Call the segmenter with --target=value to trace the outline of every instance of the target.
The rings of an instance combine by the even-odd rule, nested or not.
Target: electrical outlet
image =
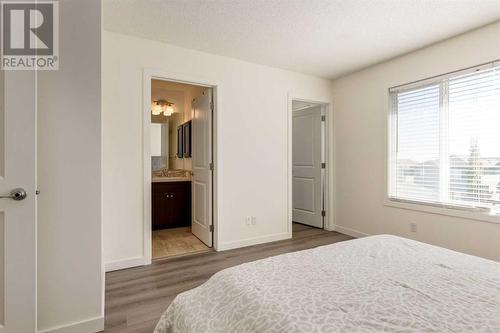
[[[411,223],[410,224],[410,230],[411,232],[416,233],[418,231],[417,224],[418,223],[413,222]]]
[[[252,218],[251,216],[247,216],[245,220],[246,221],[246,225],[248,226],[252,224]]]
[[[257,217],[253,216],[251,218],[251,223],[252,225],[256,225],[257,221],[256,222],[256,218]]]

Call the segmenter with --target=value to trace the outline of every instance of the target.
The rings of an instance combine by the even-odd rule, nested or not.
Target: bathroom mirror
[[[150,129],[151,143],[151,171],[158,171],[164,169],[183,169],[183,152],[179,157],[178,150],[179,143],[182,145],[182,140],[179,142],[178,137],[178,128],[184,121],[184,117],[182,113],[175,113],[167,117],[162,115],[158,116],[153,115]]]

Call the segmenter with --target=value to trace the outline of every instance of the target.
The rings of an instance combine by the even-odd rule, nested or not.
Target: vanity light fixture
[[[170,105],[167,105],[164,111],[164,115],[166,116],[170,116],[173,112],[174,114],[174,109],[172,105],[174,104]]]
[[[173,105],[175,104],[164,99],[159,99],[155,101],[154,100],[151,107],[151,111],[153,115],[160,115],[162,112],[164,116],[170,116],[173,112],[174,114],[174,110]]]
[[[161,105],[157,104],[154,102],[153,102],[151,107],[151,111],[153,115],[160,115],[162,113],[162,109]]]

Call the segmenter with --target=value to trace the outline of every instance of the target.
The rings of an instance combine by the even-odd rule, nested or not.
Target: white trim
[[[143,230],[144,235],[143,240],[143,265],[149,265],[152,261],[152,247],[151,232],[152,228],[151,215],[151,171],[149,126],[151,122],[151,118],[149,113],[150,107],[151,80],[154,79],[208,87],[213,89],[213,99],[214,107],[212,128],[213,126],[213,147],[212,151],[215,168],[213,172],[213,194],[212,198],[213,212],[213,222],[214,227],[213,236],[213,247],[217,252],[219,243],[220,232],[218,226],[219,217],[223,215],[221,213],[222,204],[219,198],[221,194],[219,184],[222,165],[218,156],[217,142],[219,141],[219,135],[217,123],[220,116],[218,112],[218,90],[221,84],[199,77],[194,77],[190,75],[182,73],[168,71],[160,69],[144,68],[143,71],[143,177],[144,181],[143,186],[143,219],[144,223]]]
[[[334,231],[356,238],[360,238],[370,236],[369,234],[353,229],[337,225],[334,225],[332,229],[332,231]]]
[[[286,233],[281,233],[273,234],[262,236],[249,238],[233,241],[227,242],[220,244],[219,251],[234,249],[243,247],[255,245],[288,239],[292,238],[292,234],[288,232],[284,232]]]
[[[91,333],[99,332],[104,330],[104,316],[100,316],[77,322],[75,322],[65,325],[58,326],[36,331],[39,333],[88,333],[93,332]]]
[[[326,164],[325,173],[325,190],[324,195],[325,209],[326,210],[324,228],[326,230],[333,230],[335,211],[335,198],[334,194],[335,184],[335,174],[333,167],[335,164],[335,142],[330,142],[330,138],[334,138],[334,127],[333,118],[334,120],[333,103],[331,100],[326,100],[309,96],[305,96],[289,92],[287,96],[287,176],[288,180],[287,185],[287,209],[288,213],[287,232],[292,234],[292,217],[293,213],[292,202],[292,141],[293,109],[292,105],[293,101],[298,101],[314,103],[322,106],[322,112],[325,116],[325,160]]]
[[[142,266],[144,265],[145,260],[144,256],[137,256],[139,257],[134,257],[120,260],[106,263],[105,266],[105,271],[108,272],[124,269],[133,267]]]
[[[474,220],[491,223],[500,224],[500,215],[490,214],[488,212],[472,211],[454,208],[439,207],[417,203],[403,202],[392,200],[386,196],[383,202],[385,206],[415,211],[460,218]]]
[[[149,265],[152,261],[152,232],[151,209],[151,173],[150,132],[151,118],[150,114],[151,82],[154,73],[144,70],[143,77],[143,140],[142,144],[143,148],[143,177],[144,181],[143,186],[143,244],[143,265]]]
[[[105,314],[105,304],[106,300],[105,296],[106,292],[106,272],[104,236],[104,207],[104,198],[103,194],[104,184],[103,179],[104,170],[103,165],[104,157],[104,151],[102,147],[103,129],[102,121],[103,107],[103,99],[102,94],[103,84],[101,79],[100,83],[101,87],[101,103],[100,118],[101,122],[100,135],[101,135],[100,140],[101,144],[100,153],[100,200],[100,232],[101,258],[100,262],[101,282],[101,317],[104,318]],[[101,35],[100,40],[100,45],[101,55],[100,60],[101,76],[104,64],[104,60],[102,52],[104,43],[102,35]],[[104,6],[103,2],[101,0],[100,7],[100,22],[101,34],[103,29],[104,19],[104,15],[102,15]],[[104,327],[104,320],[103,322],[103,329]]]
[[[383,188],[383,197],[386,198],[392,194],[391,191],[393,187],[393,183],[392,185],[394,171],[393,169],[394,161],[393,159],[396,154],[396,140],[395,136],[397,125],[397,114],[395,111],[395,106],[397,103],[397,94],[387,91],[388,107],[387,117],[386,122],[386,156],[385,161],[386,163],[384,176],[386,177]]]

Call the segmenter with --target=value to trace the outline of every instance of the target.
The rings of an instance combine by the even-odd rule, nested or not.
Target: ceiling
[[[104,0],[104,29],[164,42],[188,48],[327,78],[335,78],[360,69],[493,22],[500,20],[500,0],[162,0]]]

